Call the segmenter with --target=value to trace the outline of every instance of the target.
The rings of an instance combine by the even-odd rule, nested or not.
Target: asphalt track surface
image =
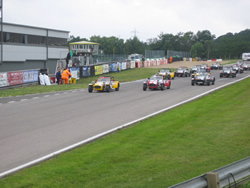
[[[215,85],[205,86],[191,86],[191,77],[175,78],[172,82],[171,88],[163,91],[143,91],[142,87],[145,80],[141,80],[127,83],[121,83],[120,91],[114,91],[109,93],[99,92],[88,93],[87,89],[33,95],[29,95],[14,97],[0,98],[0,176],[5,173],[30,162],[92,137],[143,117],[189,99],[210,90],[245,77],[250,77],[250,71],[246,71],[242,74],[237,74],[236,78],[219,78],[219,70],[212,70],[211,72],[216,78]]]

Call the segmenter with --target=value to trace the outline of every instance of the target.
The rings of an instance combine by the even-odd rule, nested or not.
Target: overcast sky
[[[28,25],[61,30],[70,31],[70,35],[78,36],[89,39],[93,35],[109,37],[114,36],[126,40],[136,35],[140,40],[145,42],[150,38],[155,38],[161,33],[170,33],[175,35],[179,32],[184,32],[193,31],[196,35],[197,31],[208,30],[217,37],[225,34],[229,32],[238,33],[243,30],[250,28],[250,0],[3,0],[3,21],[9,23]]]

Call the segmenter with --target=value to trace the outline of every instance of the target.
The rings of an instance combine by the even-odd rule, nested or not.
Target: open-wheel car
[[[175,73],[176,72],[171,72],[171,69],[167,68],[165,68],[161,69],[158,73],[158,75],[163,76],[164,79],[174,79]]]
[[[233,77],[231,78],[236,77],[236,71],[235,71],[230,67],[224,67],[223,70],[220,71],[220,77]]]
[[[147,89],[154,90],[162,90],[162,91],[166,89],[170,89],[171,84],[171,80],[167,80],[162,77],[164,76],[155,75],[149,78],[148,79],[148,80],[143,83],[143,90],[146,91]]]
[[[210,84],[214,85],[215,83],[215,77],[213,76],[209,73],[205,72],[206,73],[200,73],[200,74],[193,77],[192,76],[191,83],[192,86],[197,85],[207,85],[209,86]]]
[[[189,78],[191,74],[189,69],[185,66],[181,66],[183,67],[179,67],[175,72],[175,76],[180,77],[184,77],[185,75],[185,77],[189,76]]]
[[[120,85],[119,81],[115,81],[113,76],[103,76],[99,77],[96,81],[92,81],[92,83],[90,83],[88,87],[88,91],[91,93],[93,90],[98,91],[104,91],[109,92],[113,90],[118,91],[119,91]]]

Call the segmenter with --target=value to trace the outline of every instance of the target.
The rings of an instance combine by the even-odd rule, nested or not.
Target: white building
[[[2,56],[2,60],[0,63],[0,72],[20,70],[35,69],[47,68],[50,73],[54,73],[57,61],[61,59],[65,59],[69,51],[68,47],[67,42],[69,35],[69,31],[65,31],[45,28],[35,27],[25,25],[21,25],[8,23],[3,23],[2,30],[3,32],[0,36],[1,46],[2,48],[0,52]]]

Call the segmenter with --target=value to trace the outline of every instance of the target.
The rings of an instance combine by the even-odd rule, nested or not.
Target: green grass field
[[[250,109],[250,77],[238,83],[215,92],[190,103],[181,106],[146,120],[90,143],[29,168],[20,171],[0,180],[0,187],[62,187],[111,188],[124,187],[128,188],[141,187],[145,188],[166,187],[182,182],[249,156],[250,154],[250,119],[249,115]]]

